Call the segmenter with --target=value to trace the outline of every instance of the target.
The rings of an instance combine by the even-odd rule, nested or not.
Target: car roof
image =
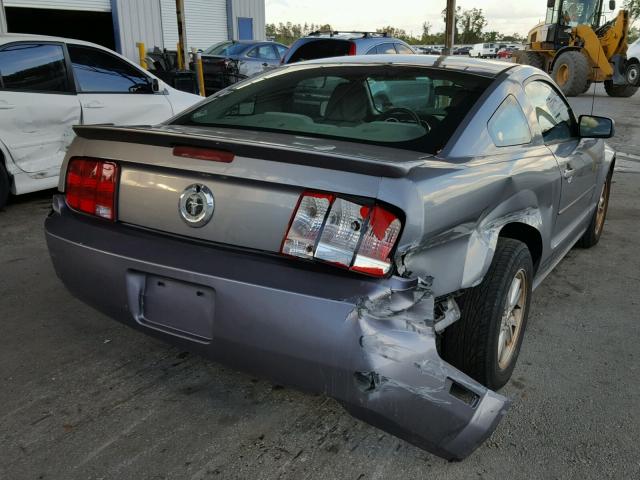
[[[224,41],[218,42],[214,44],[212,44],[212,46],[225,44],[230,43],[234,44],[247,45],[247,46],[261,44],[279,44],[281,43],[269,40],[226,40]]]
[[[360,44],[364,43],[366,44],[373,43],[377,44],[382,43],[406,43],[401,39],[381,33],[351,32],[320,32],[316,34],[312,34],[302,37],[295,42],[298,43],[307,43],[320,40],[349,41]]]
[[[106,47],[93,43],[77,39],[32,34],[12,33],[4,33],[0,35],[0,44],[3,44],[20,41],[34,41],[55,42],[72,43],[80,45],[90,46],[108,50]]]
[[[455,56],[417,55],[410,55],[370,55],[348,56],[318,59],[297,63],[294,65],[310,65],[321,64],[344,65],[394,65],[428,67],[433,67],[441,69],[459,71],[494,78],[503,72],[515,67],[515,64],[501,61],[496,61]]]

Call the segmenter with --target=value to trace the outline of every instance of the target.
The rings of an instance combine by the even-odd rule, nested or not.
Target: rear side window
[[[395,54],[397,53],[395,48],[393,44],[391,43],[385,43],[387,44],[382,44],[377,46],[377,53],[380,54]]]
[[[434,154],[444,147],[462,121],[492,80],[464,73],[417,67],[380,65],[376,66],[324,66],[318,67],[288,68],[229,91],[225,95],[211,98],[207,103],[175,120],[174,124],[237,128],[255,131],[268,131],[323,138],[331,138],[363,143],[387,146]]]
[[[509,95],[503,102],[491,118],[488,124],[489,132],[496,146],[502,147],[527,144],[531,142],[531,133],[528,122],[520,106],[515,97]]]
[[[294,44],[292,48],[293,52],[286,63],[293,63],[308,60],[341,56],[345,56],[349,54],[352,42],[346,40],[328,39],[317,39],[319,40],[308,41],[296,48]]]
[[[412,54],[414,53],[410,48],[403,44],[399,43],[397,43],[396,46],[397,52],[400,54]]]
[[[540,81],[533,81],[525,86],[525,92],[535,110],[538,121],[545,143],[555,143],[569,140],[577,134],[577,123],[573,115],[568,106],[561,96],[547,83]]]
[[[42,44],[22,43],[9,46],[0,51],[0,71],[3,89],[19,91],[61,93],[70,91],[63,47],[59,45],[49,44]]]
[[[210,55],[221,56],[231,56],[240,54],[247,48],[246,44],[230,42],[221,42],[210,47],[204,51],[204,54]]]
[[[278,60],[279,58],[274,49],[271,45],[263,45],[254,48],[247,53],[247,56],[251,58],[255,58],[273,60]]]
[[[118,57],[94,48],[81,46],[69,45],[68,48],[75,75],[80,91],[87,93],[152,93],[152,89],[150,79],[140,71]]]

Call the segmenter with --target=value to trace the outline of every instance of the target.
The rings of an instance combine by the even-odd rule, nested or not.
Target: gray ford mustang
[[[531,67],[462,58],[394,55],[326,59],[281,68],[227,88],[165,124],[153,127],[76,127],[77,138],[67,154],[52,212],[46,221],[46,238],[56,272],[72,294],[119,321],[190,350],[286,384],[323,393],[337,399],[354,416],[449,460],[465,458],[491,434],[511,403],[496,391],[509,380],[523,339],[532,291],[576,243],[586,248],[597,244],[604,226],[615,156],[602,139],[613,135],[612,120],[586,115],[577,120],[561,93],[546,74]]]

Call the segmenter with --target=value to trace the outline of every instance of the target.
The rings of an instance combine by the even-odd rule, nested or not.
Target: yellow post
[[[205,97],[206,96],[204,80],[203,68],[202,57],[199,51],[196,55],[195,62],[198,81],[199,91],[201,96]]]
[[[185,69],[184,65],[183,54],[180,43],[178,43],[177,46],[177,62],[178,70],[183,70]]]
[[[139,42],[135,44],[138,49],[140,66],[145,69],[148,69],[148,65],[146,59],[146,52],[145,45],[143,42]]]

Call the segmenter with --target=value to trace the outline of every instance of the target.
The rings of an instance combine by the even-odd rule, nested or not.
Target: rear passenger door
[[[266,44],[268,45],[259,45],[249,50],[239,63],[239,72],[243,75],[250,77],[265,71],[279,66],[280,62],[280,56],[274,46]]]
[[[143,124],[156,124],[165,120],[173,115],[172,107],[165,92],[153,92],[153,79],[139,69],[115,55],[103,50],[87,46],[75,45],[68,45],[69,56],[72,64],[82,110],[82,124],[110,123],[126,125]]]
[[[593,205],[593,198],[599,162],[603,161],[604,145],[601,140],[591,139],[580,139],[576,120],[572,111],[565,99],[551,84],[541,80],[534,80],[525,85],[525,92],[535,111],[544,141],[555,157],[560,170],[562,186],[561,196],[556,223],[556,234],[569,237],[573,230],[580,227],[585,216]]]
[[[63,45],[59,43],[43,42],[18,42],[3,46],[0,50],[0,140],[6,145],[15,164],[22,170],[29,173],[44,172],[43,177],[56,176],[68,147],[73,137],[72,125],[80,123],[80,104],[74,92],[73,82],[70,75]]]

